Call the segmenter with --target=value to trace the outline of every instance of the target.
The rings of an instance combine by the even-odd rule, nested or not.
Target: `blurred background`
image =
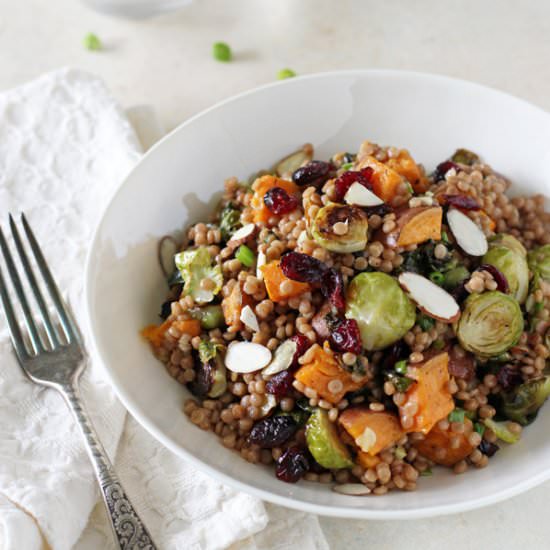
[[[66,65],[82,68],[100,75],[123,106],[147,103],[155,107],[164,126],[172,128],[193,114],[235,93],[276,80],[278,70],[287,67],[299,74],[349,68],[390,68],[434,72],[477,81],[523,97],[550,110],[550,81],[546,78],[550,56],[550,2],[543,0],[446,0],[390,0],[385,2],[368,0],[122,0],[0,0],[0,89],[6,89],[27,81],[49,70]],[[130,19],[108,16],[93,10],[90,4],[105,8],[132,3],[159,8],[190,3],[179,10],[149,19]],[[212,44],[219,40],[231,46],[234,59],[229,63],[220,63],[212,57]],[[101,51],[90,51],[83,46],[83,39],[90,32],[101,40]]]

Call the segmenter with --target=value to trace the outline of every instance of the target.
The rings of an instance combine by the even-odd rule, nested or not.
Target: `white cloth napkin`
[[[110,195],[139,157],[143,149],[131,123],[97,78],[79,71],[64,68],[17,89],[0,94],[0,221],[6,220],[8,212],[25,211],[36,232],[59,283],[79,319],[83,320],[81,300],[84,262],[93,227]],[[33,550],[48,544],[53,550],[115,548],[103,507],[99,504],[96,483],[78,432],[60,396],[27,381],[12,355],[5,324],[0,314],[0,547],[4,550]],[[266,505],[259,500],[226,487],[201,474],[161,446],[130,417],[125,419],[125,412],[93,363],[87,370],[82,385],[85,402],[108,453],[113,456],[120,439],[116,468],[131,498],[161,549],[213,550],[229,547],[246,550],[294,548],[300,541],[301,550],[323,550],[328,548],[316,517]],[[149,146],[158,132],[149,110],[133,111],[131,118]]]

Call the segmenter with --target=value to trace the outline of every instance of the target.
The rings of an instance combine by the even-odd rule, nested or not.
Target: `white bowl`
[[[146,154],[115,195],[101,220],[90,252],[86,275],[88,315],[95,347],[118,395],[131,414],[160,442],[211,476],[266,500],[313,513],[352,518],[413,518],[458,512],[486,505],[514,495],[550,478],[550,405],[545,406],[536,422],[526,429],[520,443],[501,449],[486,468],[459,476],[440,470],[431,478],[421,478],[417,492],[394,492],[377,498],[337,495],[326,485],[304,482],[293,485],[278,481],[270,468],[247,463],[239,455],[224,448],[214,434],[199,430],[182,414],[182,403],[188,394],[153,357],[146,343],[137,334],[144,325],[158,321],[157,312],[167,290],[155,256],[158,238],[206,216],[228,176],[245,178],[308,141],[315,145],[316,158],[326,159],[335,151],[356,151],[362,139],[405,147],[430,170],[460,146],[479,152],[495,169],[511,178],[522,192],[545,192],[550,178],[550,116],[527,102],[475,84],[437,76],[393,71],[348,71],[302,77],[262,87],[225,101],[184,123]]]

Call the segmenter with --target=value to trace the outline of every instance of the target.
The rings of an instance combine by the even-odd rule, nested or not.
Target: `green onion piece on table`
[[[212,49],[214,59],[221,62],[229,62],[232,58],[232,54],[230,46],[228,44],[221,42],[217,42],[213,44],[213,51]]]

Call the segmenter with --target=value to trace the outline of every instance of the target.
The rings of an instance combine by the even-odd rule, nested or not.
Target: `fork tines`
[[[41,353],[50,349],[56,349],[66,342],[71,343],[79,340],[78,331],[71,315],[65,305],[56,283],[49,269],[39,245],[31,228],[24,214],[21,215],[22,226],[44,286],[47,290],[63,332],[59,333],[52,318],[46,301],[38,283],[37,278],[14,219],[10,213],[9,222],[11,231],[20,262],[41,315],[42,325],[38,325],[34,319],[31,306],[27,297],[25,289],[8,243],[0,226],[0,248],[6,265],[8,277],[20,304],[27,330],[26,336],[33,347],[30,351],[25,344],[25,338],[18,323],[15,309],[0,266],[0,296],[11,337],[15,350],[20,357],[26,357]]]

